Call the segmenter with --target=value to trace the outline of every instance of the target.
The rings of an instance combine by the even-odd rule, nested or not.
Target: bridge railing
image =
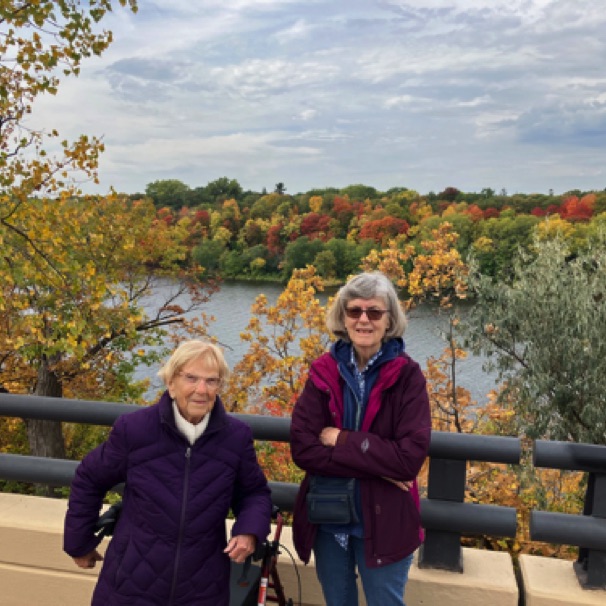
[[[419,557],[419,567],[461,572],[463,568],[461,537],[483,535],[498,537],[515,537],[517,528],[517,513],[515,508],[496,505],[464,503],[467,462],[474,461],[513,464],[520,464],[521,444],[519,438],[509,437],[433,432],[431,442],[427,497],[421,500],[421,519],[427,535]],[[564,520],[547,512],[533,512],[533,539],[578,545],[591,551],[591,561],[596,562],[606,553],[606,492],[601,474],[606,473],[606,447],[592,446],[583,451],[588,460],[574,459],[573,467],[547,462],[541,458],[550,443],[539,442],[534,464],[593,472],[599,480],[592,503],[593,513],[589,520],[582,516],[565,516]],[[138,409],[137,405],[93,401],[61,399],[26,395],[0,394],[0,416],[111,426],[119,416]],[[0,479],[64,486],[69,486],[79,462],[0,453]],[[233,414],[252,428],[255,440],[289,442],[290,418],[242,414]],[[270,481],[273,501],[284,511],[292,511],[298,488],[298,484]],[[601,576],[592,574],[593,586],[601,586]]]
[[[555,512],[533,511],[530,518],[530,536],[532,540],[580,546],[579,560],[575,563],[574,568],[581,585],[588,589],[606,588],[606,446],[540,440],[535,442],[533,457],[535,467],[583,471],[589,473],[584,511],[582,516]]]

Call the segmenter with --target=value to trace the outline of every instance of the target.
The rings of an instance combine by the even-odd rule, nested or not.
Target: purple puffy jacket
[[[64,549],[72,557],[82,556],[94,550],[100,540],[92,533],[105,493],[116,484],[126,482],[122,511],[106,553],[92,602],[92,606],[228,606],[230,561],[223,551],[226,545],[225,519],[231,508],[237,517],[231,534],[254,534],[259,542],[265,541],[270,529],[271,497],[266,479],[257,461],[250,427],[228,415],[218,398],[205,433],[191,446],[175,427],[171,398],[165,392],[157,404],[120,417],[113,426],[108,440],[87,455],[79,466],[72,484],[65,524]]]

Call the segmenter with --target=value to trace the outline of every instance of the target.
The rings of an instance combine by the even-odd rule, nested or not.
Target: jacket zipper
[[[370,509],[372,513],[370,521],[371,529],[371,544],[373,555],[377,564],[379,565],[383,564],[381,558],[377,556],[376,549],[376,523],[377,507],[380,507],[374,501],[372,488],[369,484],[367,488],[371,505]],[[352,386],[339,367],[339,373],[354,397],[357,406],[355,423],[357,432],[360,430],[361,422],[360,414],[361,416],[362,407],[356,390]],[[363,502],[362,504],[362,509],[364,510]]]
[[[338,366],[338,370],[340,375],[347,387],[351,392],[353,396],[356,404],[355,426],[354,430],[359,431],[361,423],[361,419],[362,405],[357,392],[355,388],[353,388],[349,382],[348,377],[347,378]]]
[[[186,459],[183,490],[183,497],[181,509],[177,541],[174,565],[173,577],[170,594],[168,606],[172,605],[174,601],[174,597],[176,590],[178,572],[180,560],[180,555],[184,533],[186,508],[188,499],[189,478],[191,462],[191,447],[187,447],[185,454],[185,459]]]

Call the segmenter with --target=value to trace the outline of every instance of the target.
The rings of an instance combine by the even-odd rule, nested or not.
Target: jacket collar
[[[402,338],[396,337],[383,343],[381,347],[382,355],[377,361],[378,365],[398,357],[404,350],[405,346]],[[351,342],[340,339],[331,346],[330,352],[333,357],[338,361],[339,365],[349,366],[350,364],[352,346]]]
[[[318,388],[331,394],[329,405],[337,420],[337,426],[341,426],[343,414],[343,392],[337,359],[333,356],[331,347],[331,352],[327,352],[314,361],[310,369],[309,378]],[[379,375],[372,391],[362,425],[362,430],[367,431],[375,417],[380,407],[382,393],[397,381],[402,369],[408,362],[409,358],[401,349],[399,354],[385,360],[378,369]],[[403,341],[399,339],[401,348],[403,349]]]

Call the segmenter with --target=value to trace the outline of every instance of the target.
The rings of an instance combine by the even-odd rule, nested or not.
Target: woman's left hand
[[[383,479],[387,480],[395,485],[400,489],[405,492],[409,492],[413,485],[413,481],[401,481],[390,478],[383,476]]]
[[[246,558],[254,553],[256,545],[256,536],[249,534],[245,534],[241,535],[237,535],[231,538],[224,552],[228,554],[229,558],[236,563],[240,563],[244,562]]]
[[[340,429],[333,427],[325,427],[321,432],[319,436],[320,441],[324,446],[333,447],[336,445],[337,439],[340,432]]]

